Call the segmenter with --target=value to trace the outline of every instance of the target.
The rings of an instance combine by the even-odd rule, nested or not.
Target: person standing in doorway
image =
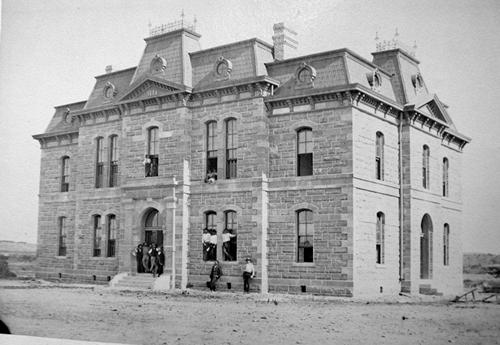
[[[254,266],[250,258],[246,258],[246,264],[244,268],[243,274],[244,286],[244,292],[248,293],[250,289],[250,279],[253,279],[255,276],[255,271]]]
[[[145,242],[143,245],[143,251],[142,262],[144,270],[144,273],[148,273],[149,272],[150,264],[149,259],[150,259],[148,251],[149,251],[149,248]]]
[[[212,291],[216,291],[216,283],[222,274],[222,271],[218,260],[215,260],[215,261],[211,269],[210,278],[210,290]]]
[[[158,277],[159,277],[163,274],[164,270],[165,260],[165,256],[163,246],[158,249]]]
[[[143,264],[142,266],[143,249],[143,245],[140,243],[134,250],[132,254],[136,259],[137,269],[137,273],[143,273],[144,271]]]
[[[150,247],[150,249],[148,253],[150,257],[150,271],[153,275],[155,278],[158,271],[158,254],[157,247],[155,243],[152,243]]]

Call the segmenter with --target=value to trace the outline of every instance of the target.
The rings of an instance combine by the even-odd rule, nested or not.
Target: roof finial
[[[396,26],[395,30],[395,33],[394,38],[397,39],[399,37],[398,28]]]
[[[376,30],[375,41],[378,42],[379,38],[378,34],[378,30],[377,32]]]
[[[193,30],[196,30],[197,21],[196,14],[194,17],[193,24],[194,22],[193,26]]]
[[[152,24],[150,19],[149,18],[148,23],[149,35],[153,34],[152,33]]]
[[[184,16],[185,18],[184,10],[183,8],[181,14],[181,20],[183,26]]]

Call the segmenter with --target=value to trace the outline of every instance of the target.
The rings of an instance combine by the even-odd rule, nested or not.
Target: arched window
[[[66,256],[66,235],[67,231],[66,226],[66,217],[59,217],[58,220],[59,235],[58,238],[58,256]]]
[[[297,256],[297,262],[313,262],[313,254],[314,232],[313,214],[311,210],[304,209],[297,212],[297,249],[298,247]]]
[[[429,214],[425,214],[422,219],[421,224],[420,247],[420,279],[428,279],[432,278],[432,267],[433,257],[432,253],[433,233],[433,226],[431,218]]]
[[[422,179],[423,186],[426,190],[430,188],[430,184],[429,175],[430,174],[429,169],[429,164],[430,150],[428,146],[424,144],[423,149],[423,155],[422,159],[423,159],[422,165],[423,169],[422,172],[423,176],[422,174],[423,181]]]
[[[159,127],[150,127],[147,132],[148,139],[147,146],[147,152],[145,162],[145,176],[148,177],[158,176],[159,156]]]
[[[93,256],[98,258],[101,254],[102,235],[101,220],[101,216],[99,215],[94,215],[93,218]]]
[[[385,248],[384,244],[385,240],[385,217],[384,213],[380,212],[377,213],[376,238],[376,263],[379,264],[384,264],[385,260]]]
[[[207,232],[210,236],[207,235],[208,243],[204,243],[204,253],[203,257],[205,261],[213,261],[217,259],[217,241],[216,218],[216,212],[212,211],[207,211],[205,214],[205,228]]]
[[[236,261],[237,257],[237,230],[238,226],[237,221],[237,212],[230,210],[224,213],[225,222],[225,226],[224,231],[222,235],[223,247],[223,256],[225,261]]]
[[[444,225],[443,234],[443,264],[446,266],[450,265],[449,264],[449,241],[450,231],[449,224],[445,223]]]
[[[68,192],[69,190],[69,186],[70,166],[70,157],[66,156],[62,158],[61,163],[61,192]]]
[[[443,188],[442,192],[444,197],[448,197],[449,195],[449,186],[448,181],[449,181],[448,177],[449,167],[449,162],[447,157],[443,158],[443,177],[442,186]]]
[[[206,154],[207,164],[206,169],[207,179],[211,178],[217,181],[217,168],[218,164],[217,160],[216,137],[216,125],[217,125],[215,121],[211,121],[206,124],[207,139],[206,146],[207,149]]]
[[[100,137],[99,136],[96,140],[96,160],[95,187],[98,188],[102,188],[104,183],[104,159],[105,155],[104,148],[104,138]]]
[[[118,161],[119,157],[118,144],[118,136],[114,135],[109,138],[109,187],[114,187],[118,185]]]
[[[384,136],[381,132],[377,132],[376,135],[376,153],[375,157],[376,171],[376,179],[380,180],[384,180]]]
[[[107,216],[107,238],[108,242],[107,251],[107,256],[110,257],[114,257],[116,252],[116,239],[117,231],[116,216],[112,214]]]
[[[297,176],[308,176],[313,174],[313,151],[312,132],[312,128],[303,128],[297,131]]]
[[[237,177],[237,145],[236,138],[237,140],[236,129],[236,119],[228,119],[226,122],[226,179],[232,179]]]

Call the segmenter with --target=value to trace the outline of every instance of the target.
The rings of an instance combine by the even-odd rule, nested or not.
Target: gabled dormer
[[[141,80],[139,80],[135,83],[130,86],[128,90],[120,99],[121,102],[133,100],[138,99],[143,99],[155,97],[159,97],[179,92],[188,91],[191,89],[183,85],[175,83],[153,76],[146,76]]]

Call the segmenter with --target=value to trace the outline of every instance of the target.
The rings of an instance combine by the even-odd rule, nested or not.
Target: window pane
[[[299,154],[298,157],[298,176],[308,176],[313,174],[313,154],[311,153],[307,153],[303,154]]]

